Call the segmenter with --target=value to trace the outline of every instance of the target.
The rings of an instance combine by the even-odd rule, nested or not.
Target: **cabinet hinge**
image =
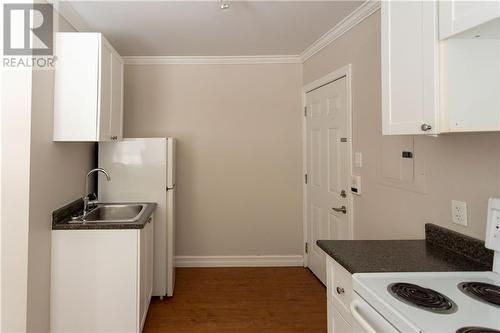
[[[305,173],[304,178],[305,184],[309,183],[308,182],[308,175],[306,174]]]
[[[307,107],[304,107],[304,116],[307,117]]]
[[[308,244],[306,241],[305,246],[305,252],[307,255],[308,251]]]

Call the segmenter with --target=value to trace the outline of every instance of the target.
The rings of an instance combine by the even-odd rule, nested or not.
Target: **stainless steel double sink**
[[[135,223],[140,220],[147,204],[127,203],[98,203],[95,208],[91,209],[88,213],[82,216],[75,217],[68,223],[83,223],[87,224],[108,223]]]

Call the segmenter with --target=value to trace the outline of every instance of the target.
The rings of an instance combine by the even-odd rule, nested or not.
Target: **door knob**
[[[337,212],[342,212],[344,214],[348,213],[347,212],[347,210],[345,206],[341,206],[340,208],[333,208],[331,209]]]
[[[428,131],[432,129],[432,126],[428,124],[422,124],[421,126],[421,130],[424,131]]]

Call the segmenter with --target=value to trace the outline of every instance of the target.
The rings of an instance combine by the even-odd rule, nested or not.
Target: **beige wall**
[[[51,228],[52,211],[82,196],[84,185],[84,176],[93,164],[93,143],[58,143],[52,142],[54,71],[38,71],[13,71],[2,77],[3,85],[2,107],[8,106],[2,112],[2,318],[1,331],[6,332],[49,332],[50,324],[50,294]],[[73,29],[63,20],[60,24],[60,31],[67,31]],[[25,78],[16,86],[20,75]]]
[[[50,322],[50,276],[52,211],[78,198],[83,196],[85,175],[93,166],[94,143],[68,143],[52,141],[53,121],[54,71],[33,71],[33,78],[32,95],[30,177],[30,212],[29,235],[28,266],[27,327],[28,332],[48,332]],[[59,21],[59,31],[75,31],[62,17]]]
[[[354,173],[362,176],[363,195],[355,198],[354,221],[355,237],[363,239],[414,238],[422,237],[424,230],[423,225],[427,222],[432,222],[484,240],[486,217],[487,197],[495,195],[500,197],[500,137],[499,133],[442,135],[438,137],[415,137],[415,150],[419,152],[417,158],[425,164],[427,191],[423,194],[382,185],[377,171],[382,144],[381,123],[380,24],[380,15],[378,11],[330,45],[306,61],[303,68],[303,84],[311,82],[344,65],[352,62],[353,147],[353,151],[363,153],[363,168],[354,168]],[[466,201],[468,205],[468,227],[454,225],[451,221],[451,199]]]
[[[33,96],[31,140],[30,193],[30,207],[28,273],[28,290],[27,323],[28,331],[37,332],[47,332],[49,327],[50,283],[51,238],[52,211],[78,198],[83,196],[85,175],[93,167],[93,143],[74,143],[52,142],[53,108],[53,88],[54,76],[52,71],[35,71],[33,75]]]
[[[302,82],[301,64],[263,64],[259,65],[127,65],[125,75],[125,99],[124,134],[128,137],[151,137],[172,136],[178,138],[177,163],[177,216],[176,249],[177,255],[207,256],[216,255],[296,255],[302,254],[301,194],[301,130],[300,89]]]

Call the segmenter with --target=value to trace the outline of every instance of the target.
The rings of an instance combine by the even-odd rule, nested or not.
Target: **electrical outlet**
[[[467,206],[465,202],[458,201],[454,200],[452,200],[452,217],[453,223],[458,224],[463,226],[467,226]]]

